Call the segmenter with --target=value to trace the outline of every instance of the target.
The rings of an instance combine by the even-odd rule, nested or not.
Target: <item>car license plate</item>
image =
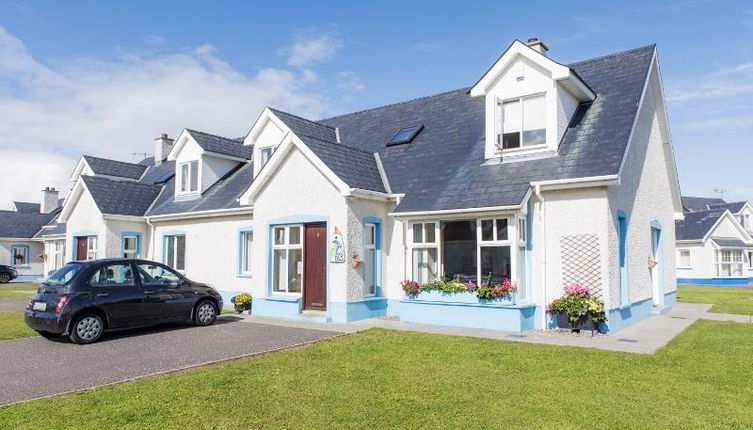
[[[48,305],[44,302],[35,302],[33,305],[33,310],[38,311],[45,311],[47,306]]]

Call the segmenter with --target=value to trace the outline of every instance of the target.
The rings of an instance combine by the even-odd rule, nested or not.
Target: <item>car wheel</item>
[[[100,338],[104,331],[105,325],[103,320],[99,315],[91,313],[87,313],[77,317],[71,327],[70,334],[69,336],[72,342],[79,344],[87,344],[95,342]]]
[[[0,284],[2,284],[9,283],[11,279],[10,276],[10,274],[6,273],[0,273]]]
[[[37,331],[37,332],[40,336],[45,338],[48,339],[54,339],[59,337],[60,335],[58,334],[45,331]]]
[[[202,326],[207,326],[211,325],[216,321],[218,312],[216,305],[212,301],[208,300],[203,300],[199,302],[194,313],[194,321],[195,325]]]

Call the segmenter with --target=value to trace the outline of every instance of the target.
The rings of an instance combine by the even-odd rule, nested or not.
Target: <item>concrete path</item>
[[[707,319],[744,322],[752,322],[751,316],[713,313],[708,312],[712,305],[700,304],[678,303],[671,311],[663,315],[653,315],[612,334],[591,336],[590,333],[573,334],[561,331],[545,331],[533,330],[522,333],[515,333],[492,330],[421,324],[379,319],[368,319],[345,324],[341,323],[323,323],[306,321],[305,318],[291,319],[245,316],[243,321],[280,325],[290,327],[338,331],[344,333],[350,333],[375,327],[398,330],[414,331],[448,335],[476,337],[532,343],[593,348],[622,352],[652,354],[666,345],[676,336],[699,319]]]
[[[315,330],[272,325],[239,323],[240,319],[232,316],[222,316],[215,325],[209,327],[175,326],[129,331],[106,335],[99,343],[82,346],[63,341],[52,341],[39,337],[0,342],[0,405],[69,392],[224,360],[246,356],[308,343],[341,334],[334,331]]]
[[[22,298],[18,299],[12,298],[14,299],[0,299],[0,312],[23,311],[26,307],[29,302],[29,298]]]

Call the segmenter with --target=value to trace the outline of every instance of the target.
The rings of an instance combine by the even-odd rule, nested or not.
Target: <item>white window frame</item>
[[[686,248],[679,248],[678,251],[678,262],[677,267],[680,268],[691,268],[691,260],[692,254],[690,249]],[[687,253],[687,264],[683,264],[683,253]]]
[[[277,225],[272,227],[272,264],[271,291],[273,295],[280,295],[301,296],[305,283],[305,267],[302,267],[301,274],[301,292],[289,291],[290,283],[289,263],[291,251],[297,250],[301,250],[302,255],[301,264],[304,265],[303,251],[304,247],[304,234],[305,232],[303,224],[294,224],[290,225]],[[276,289],[278,283],[275,282],[275,272],[274,268],[275,250],[284,250],[285,252],[283,261],[284,269],[282,272],[284,278],[282,283],[285,287],[285,291]],[[290,244],[290,230],[297,227],[299,229],[300,239],[298,244]],[[279,244],[276,243],[276,231],[283,228],[284,234],[283,243]]]
[[[263,147],[259,149],[259,170],[261,170],[268,162],[276,151],[279,145],[274,145],[270,146]],[[264,160],[266,151],[270,154]]]
[[[716,257],[717,276],[730,278],[741,277],[743,276],[744,257],[742,249],[728,249],[722,248],[715,253]],[[734,274],[733,265],[739,266],[739,275]],[[724,274],[724,267],[729,265],[729,275]],[[724,257],[728,252],[729,258]],[[735,257],[739,257],[739,260]]]
[[[366,297],[373,297],[376,295],[377,283],[377,267],[379,260],[377,253],[377,223],[364,223],[364,238],[363,242],[364,252],[364,288],[363,295]],[[371,278],[370,280],[365,277],[368,272],[366,268],[367,264],[371,264]],[[371,261],[365,258],[367,254],[366,250],[373,250]],[[371,230],[372,243],[368,243],[366,239],[370,236],[365,232]],[[369,281],[371,281],[371,292],[368,291],[369,287]]]
[[[87,236],[87,253],[86,260],[96,260],[97,258],[98,240],[98,236]]]
[[[541,149],[548,147],[549,132],[548,128],[547,101],[547,92],[541,92],[524,96],[505,99],[497,99],[495,115],[495,135],[494,150],[495,154],[522,152]],[[525,122],[523,105],[525,100],[543,96],[545,109],[544,115],[545,119],[545,140],[543,144],[527,146],[523,146],[523,132],[525,131],[523,126]],[[516,102],[520,103],[520,114],[519,147],[503,149],[504,121],[504,103]]]
[[[240,266],[239,270],[241,275],[251,275],[252,271],[252,263],[253,253],[252,249],[253,243],[253,231],[251,230],[240,231]]]
[[[183,162],[178,165],[178,175],[176,187],[176,194],[181,195],[195,194],[198,193],[200,187],[201,167],[199,160],[190,160],[192,161]],[[193,178],[192,166],[195,162],[196,166],[196,178]],[[192,185],[193,179],[196,179],[195,184],[196,188],[192,190]],[[186,187],[184,190],[184,176],[185,178]],[[184,167],[186,171],[184,173]]]
[[[442,275],[442,268],[441,264],[442,258],[442,253],[440,245],[440,234],[441,230],[440,226],[441,220],[425,220],[423,221],[417,221],[409,223],[409,231],[408,233],[410,241],[410,273],[412,279],[418,281],[413,273],[414,261],[414,250],[419,249],[436,249],[436,258],[434,270],[436,274],[437,279],[441,279]],[[434,242],[426,242],[427,230],[428,224],[434,224]],[[421,235],[421,241],[416,243],[414,236],[414,230],[420,225]],[[422,283],[430,281],[427,280],[421,280]]]
[[[747,255],[748,261],[748,270],[753,270],[753,250],[748,250],[744,253]]]
[[[139,258],[139,239],[137,235],[131,234],[124,234],[123,237],[123,258]],[[127,239],[132,239],[134,244],[134,248],[130,249],[126,247]],[[129,257],[129,254],[133,255]]]
[[[53,242],[53,266],[56,271],[58,269],[64,266],[64,258],[65,240],[58,240]]]
[[[163,250],[164,256],[164,264],[169,267],[173,270],[181,273],[185,273],[186,269],[185,267],[186,263],[187,249],[187,239],[185,234],[169,234],[163,236],[163,246],[167,247],[170,241],[170,237],[172,240],[173,261],[168,261],[168,254],[167,249]],[[178,237],[183,237],[183,242],[184,246],[183,253],[184,251],[183,261],[184,267],[181,268],[177,267],[178,257]]]
[[[517,273],[517,252],[513,252],[516,248],[511,238],[517,238],[516,223],[511,221],[515,219],[509,216],[499,215],[499,216],[479,218],[476,220],[477,224],[477,277],[479,285],[484,282],[486,275],[482,273],[482,263],[481,252],[483,247],[508,247],[510,258],[510,280],[514,280],[519,277]],[[497,236],[497,220],[507,220],[507,239],[499,239]],[[483,240],[482,221],[492,221],[492,240]]]

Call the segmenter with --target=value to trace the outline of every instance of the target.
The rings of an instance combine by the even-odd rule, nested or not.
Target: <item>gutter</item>
[[[546,297],[547,285],[546,279],[547,267],[547,252],[546,237],[547,239],[546,230],[546,209],[545,200],[541,192],[541,185],[535,185],[535,194],[540,202],[540,217],[542,229],[543,255],[543,265],[544,269],[542,272],[542,278],[543,290],[542,303],[543,309],[546,309],[547,303]],[[546,312],[542,311],[542,330],[546,330]]]
[[[537,196],[538,197],[541,190],[551,190],[590,187],[600,187],[620,184],[620,177],[618,173],[613,175],[608,175],[568,179],[564,179],[537,181],[532,181],[531,186],[538,189]]]
[[[404,212],[392,212],[387,215],[398,217],[407,217],[428,216],[454,214],[464,214],[490,212],[509,211],[522,210],[522,203],[518,205],[472,208],[426,211]]]
[[[347,192],[343,194],[346,196],[357,197],[374,199],[386,201],[393,200],[404,197],[404,194],[385,193],[374,191],[357,188],[349,188]]]
[[[253,214],[253,206],[248,206],[246,207],[203,211],[187,213],[178,213],[161,215],[157,215],[145,217],[147,223],[163,221],[189,219],[212,217],[230,215]]]

